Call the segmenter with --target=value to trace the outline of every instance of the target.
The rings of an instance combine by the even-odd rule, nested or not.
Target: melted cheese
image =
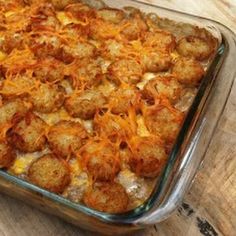
[[[92,133],[93,131],[93,124],[91,120],[82,120],[79,118],[72,118],[67,112],[64,108],[61,108],[61,109],[53,113],[43,113],[35,112],[37,115],[49,125],[51,126],[54,125],[59,122],[64,120],[65,121],[72,121],[77,122],[83,125],[87,132]]]
[[[4,12],[6,13],[4,14],[6,18],[7,18],[15,14],[17,14],[17,12],[15,11],[6,11],[8,12]]]
[[[137,84],[137,85],[135,86],[141,90],[144,88],[144,87],[148,82],[149,81],[153,79],[156,75],[153,73],[145,73],[143,76],[142,81]]]
[[[57,18],[60,22],[61,24],[65,26],[66,25],[73,23],[73,20],[67,16],[65,12],[58,12],[57,14]]]
[[[142,137],[146,137],[151,135],[146,126],[144,120],[143,116],[139,115],[138,115],[136,119],[138,127],[137,130],[138,135]]]
[[[0,61],[4,60],[7,56],[7,54],[2,51],[0,51]]]
[[[71,118],[68,113],[67,113],[65,109],[61,109],[53,113],[37,113],[39,112],[35,113],[49,125],[53,125],[57,123],[62,120],[71,120]]]
[[[172,58],[172,60],[176,60],[177,59],[180,57],[178,53],[176,52],[178,51],[175,51],[170,54]]]
[[[32,162],[41,156],[46,154],[50,152],[48,151],[50,150],[46,149],[45,150],[41,152],[27,153],[19,153],[18,152],[17,157],[14,163],[9,170],[9,172],[13,173],[17,175],[20,175],[26,173],[28,168]]]
[[[104,94],[105,96],[109,96],[111,93],[111,92],[115,90],[116,86],[113,84],[108,82],[106,83],[105,83],[99,86],[98,89],[98,90]]]
[[[75,24],[86,25],[88,24],[85,22],[79,21],[79,20],[74,18],[73,16],[68,14],[69,13],[61,12],[57,12],[56,17],[57,15],[57,19],[61,22],[60,23],[65,26],[71,24],[71,23]]]

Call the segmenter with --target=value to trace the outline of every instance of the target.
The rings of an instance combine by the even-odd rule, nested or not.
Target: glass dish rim
[[[25,180],[19,178],[11,174],[4,171],[5,170],[0,170],[0,177],[4,178],[8,181],[18,185],[23,188],[28,189],[42,195],[42,196],[50,199],[66,206],[73,209],[81,212],[85,214],[97,217],[100,220],[107,222],[115,222],[120,219],[125,219],[136,218],[145,213],[150,209],[150,205],[148,208],[146,207],[149,201],[153,201],[152,204],[157,201],[157,196],[153,196],[153,194],[149,197],[147,201],[140,206],[130,211],[120,214],[110,214],[102,212],[97,211],[86,206],[81,203],[76,203],[69,200],[61,196],[48,191],[37,186]],[[232,31],[222,24],[216,21],[202,17],[196,16],[178,11],[159,6],[148,3],[143,2],[136,0],[130,0],[142,5],[147,5],[154,8],[162,9],[169,12],[173,12],[181,15],[185,17],[189,17],[197,19],[200,18],[210,23],[214,23],[222,26],[226,28],[234,34]],[[162,176],[166,173],[166,169],[170,164],[171,159],[169,156],[166,166],[165,170],[163,171]],[[219,46],[219,49],[222,45],[227,46],[227,41],[228,40],[224,39]],[[171,152],[170,156],[174,155],[174,149],[176,148],[178,152],[178,147],[174,147]],[[177,139],[178,140],[181,135],[181,130],[183,133],[183,125]],[[194,101],[199,97],[196,94]],[[215,59],[215,56],[214,59],[210,66],[211,67]],[[203,82],[205,81],[207,76],[204,77]],[[193,105],[191,105],[190,111]],[[158,185],[159,180],[156,184]],[[200,88],[203,85],[201,84]],[[186,121],[188,114],[185,120]],[[198,91],[199,93],[200,87]]]

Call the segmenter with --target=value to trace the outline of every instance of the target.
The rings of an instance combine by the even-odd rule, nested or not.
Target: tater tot
[[[191,86],[195,86],[199,84],[205,73],[205,72],[202,66],[199,62],[192,59],[184,58],[183,58],[176,61],[172,69],[172,72],[177,78],[180,83],[185,84]]]
[[[114,24],[108,21],[105,21],[101,19],[95,19],[97,20],[93,20],[90,25],[90,32],[89,34],[92,39],[97,40],[105,40],[119,38],[119,33],[120,27],[116,24]]]
[[[96,210],[108,213],[119,213],[124,212],[126,211],[128,206],[129,200],[128,196],[125,190],[120,184],[113,182],[111,183],[95,183],[84,195],[83,200],[85,204],[89,207],[96,209]]]
[[[48,113],[53,112],[57,110],[63,105],[65,97],[64,96],[65,91],[64,88],[55,84],[47,84],[41,83],[38,89],[34,90],[31,94],[30,100],[32,103],[35,111],[41,112],[44,113]]]
[[[148,30],[148,27],[146,23],[138,13],[135,17],[125,20],[124,19],[123,25],[123,29],[121,32],[121,34],[123,34],[127,40],[135,40],[139,38],[143,33]]]
[[[19,50],[23,48],[23,35],[22,33],[10,32],[8,34],[3,37],[3,39],[0,44],[0,50],[1,50],[6,53],[9,54],[11,53],[13,49],[19,49]]]
[[[123,55],[122,51],[124,51],[125,47],[123,43],[115,40],[114,39],[110,39],[103,42],[103,47],[101,48],[101,52],[102,56],[109,59],[114,60],[118,57],[121,57]]]
[[[29,45],[30,47],[30,48],[38,58],[43,59],[48,58],[49,56],[61,59],[61,43],[62,45],[61,39],[54,35],[53,36],[44,34],[42,32],[42,34],[34,36],[31,40]]]
[[[176,45],[176,41],[174,35],[164,31],[156,31],[154,32],[148,32],[144,34],[143,35],[143,46],[146,47],[150,48],[150,47],[159,52],[171,52],[175,49]]]
[[[184,114],[176,109],[175,109],[169,105],[167,106],[163,105],[159,104],[161,105],[154,105],[154,107],[147,108],[147,109],[144,113],[144,120],[146,125],[148,129],[152,134],[160,136],[161,139],[170,144],[174,142],[178,134],[178,132],[181,127],[182,122],[184,117]]]
[[[116,115],[112,114],[108,112],[102,115],[98,114],[95,116],[93,125],[94,129],[99,135],[107,137],[113,142],[114,142],[118,139],[116,138],[121,138],[125,139],[131,137],[132,135],[135,131],[136,126],[134,127],[129,120],[118,115]]]
[[[51,4],[38,2],[37,7],[35,3],[35,6],[34,11],[30,19],[31,21],[31,26],[32,30],[48,29],[52,30],[53,28],[54,30],[58,28],[60,23],[56,16],[54,8]]]
[[[14,123],[14,121],[22,117],[26,114],[30,107],[28,106],[22,101],[18,99],[14,100],[11,100],[5,103],[1,106],[0,107],[0,125],[3,125],[7,123]]]
[[[143,73],[143,69],[142,67],[136,60],[132,59],[122,59],[112,63],[108,68],[108,75],[110,80],[119,85],[119,84],[123,82],[131,84],[135,84],[139,82],[141,80]]]
[[[125,15],[123,11],[121,10],[109,8],[103,8],[105,9],[101,9],[97,11],[98,16],[103,19],[103,20],[108,21],[115,24],[120,23],[125,17]]]
[[[37,116],[32,113],[27,113],[26,116],[17,123],[9,130],[7,134],[7,138],[9,142],[13,146],[17,148],[19,150],[23,152],[34,152],[43,150],[45,147],[46,141],[46,137],[45,135],[47,126],[45,122]]]
[[[94,180],[103,181],[109,181],[113,180],[120,170],[120,162],[116,147],[108,141],[105,140],[101,141],[91,140],[93,141],[89,141],[84,147],[83,146],[80,152],[81,157],[80,162],[81,160],[81,164],[88,173],[88,174],[92,176]]]
[[[165,162],[166,164],[167,156],[164,146],[163,145],[157,137],[153,136],[148,136],[150,137],[135,137],[131,139],[130,143],[132,154],[129,159],[129,164],[131,168],[131,170],[137,174],[138,175],[144,177],[157,177],[163,169]]]
[[[50,128],[48,135],[47,135],[50,148],[55,154],[64,158],[76,153],[83,144],[87,136],[87,133],[84,127],[79,123],[74,122],[70,121],[61,121],[56,124]]]
[[[31,91],[36,87],[36,82],[30,78],[26,76],[19,76],[12,79],[10,79],[4,80],[0,86],[0,95],[1,93],[3,97],[7,99],[11,98],[24,97],[28,96]]]
[[[194,58],[198,60],[203,60],[208,59],[214,50],[213,44],[212,46],[211,43],[201,38],[193,36],[188,36],[179,40],[176,48],[179,53],[183,56],[190,57]]]
[[[90,20],[96,17],[96,13],[95,10],[85,3],[81,3],[81,1],[77,0],[79,2],[74,4],[69,4],[69,5],[65,7],[65,12],[71,14],[72,14],[72,16],[78,20],[78,21],[86,26],[88,26]]]
[[[172,102],[176,101],[180,96],[181,94],[182,87],[175,77],[171,76],[157,76],[157,77],[149,81],[144,87],[142,92],[145,98],[150,99],[154,99],[164,97],[168,99]]]
[[[86,87],[90,87],[95,86],[100,84],[103,78],[103,75],[101,66],[98,60],[88,59],[83,59],[85,60],[80,60],[76,65],[75,73],[77,77],[78,78],[82,81],[79,82],[82,82],[86,84]]]
[[[34,73],[35,77],[41,81],[44,82],[48,81],[49,82],[54,82],[63,80],[65,75],[64,72],[64,64],[59,61],[55,59],[51,58],[49,59],[45,59],[35,68]]]
[[[69,185],[70,181],[70,170],[68,164],[63,160],[62,160],[51,154],[48,154],[41,157],[32,163],[28,171],[28,179],[35,184],[49,191],[57,193],[62,193],[67,186]]]
[[[65,108],[71,116],[79,118],[86,120],[91,119],[93,118],[97,110],[101,109],[106,103],[107,100],[105,96],[100,92],[92,90],[85,90],[85,91],[79,94],[75,93],[71,95],[67,100],[66,98],[65,105],[64,103]]]
[[[70,4],[72,4],[78,2],[78,0],[50,0],[50,1],[56,9],[61,10],[63,9]]]
[[[5,142],[4,141],[0,141],[0,168],[9,168],[12,164],[16,157],[16,153],[15,153],[14,149]]]
[[[132,108],[135,110],[137,110],[140,104],[140,95],[138,91],[134,89],[126,88],[128,89],[123,88],[125,89],[117,89],[116,91],[112,92],[110,98],[109,102],[111,109],[112,113],[116,114],[125,113],[127,114],[129,109]]]
[[[77,59],[90,58],[94,56],[95,55],[96,47],[93,45],[89,43],[81,42],[76,42],[78,43],[69,46],[65,45],[63,48],[62,56],[61,58],[65,63],[69,63],[73,62],[73,60]]]
[[[141,58],[141,61],[144,67],[146,72],[151,72],[155,73],[158,72],[167,71],[171,66],[171,58],[169,54],[165,54],[153,52],[151,52],[149,53],[143,54]]]

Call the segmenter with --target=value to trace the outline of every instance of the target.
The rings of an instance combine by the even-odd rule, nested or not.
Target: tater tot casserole
[[[108,213],[122,213],[141,205],[151,194],[155,184],[165,166],[179,131],[200,84],[206,72],[207,66],[213,57],[217,47],[217,41],[207,30],[196,27],[181,29],[174,26],[170,27],[165,20],[132,8],[114,9],[107,6],[97,8],[78,0],[0,0],[0,167],[12,174],[51,192],[58,194],[76,203],[82,203],[91,208]]]

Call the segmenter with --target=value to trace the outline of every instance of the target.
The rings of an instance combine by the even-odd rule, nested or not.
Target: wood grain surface
[[[236,236],[236,85],[235,83],[227,105],[214,137],[209,147],[204,163],[195,179],[195,181],[185,198],[181,207],[167,220],[144,231],[139,232],[135,235],[142,236],[158,236],[186,236],[184,235],[196,236],[200,235],[211,236],[219,235],[232,236]],[[56,217],[47,215],[21,202],[8,197],[4,195],[0,195],[0,236],[50,236],[75,235],[82,236],[94,234],[82,230],[64,222]],[[144,1],[169,8],[213,19],[226,25],[236,33],[236,0],[142,0]]]

